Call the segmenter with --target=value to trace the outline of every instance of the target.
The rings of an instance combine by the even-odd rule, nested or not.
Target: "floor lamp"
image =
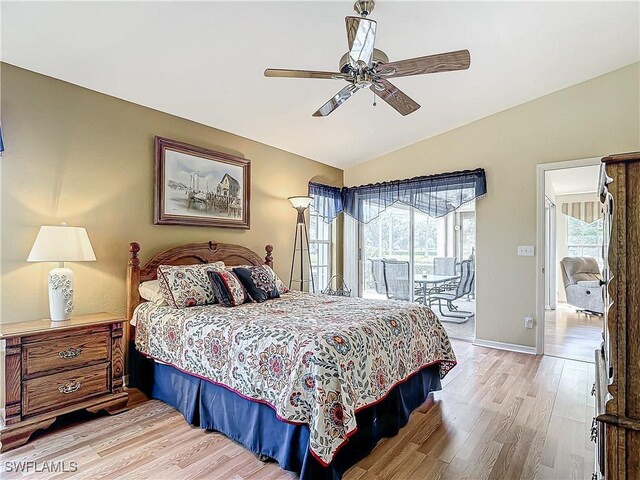
[[[311,292],[315,291],[314,279],[311,267],[311,258],[309,248],[309,241],[305,217],[305,212],[313,200],[313,198],[308,196],[295,196],[288,198],[292,205],[297,211],[297,217],[290,276],[289,287],[290,289],[293,282],[299,282],[300,286],[300,291],[304,291],[304,251],[306,250],[309,263],[309,267],[311,287]],[[299,279],[294,280],[293,277],[296,252],[299,252],[300,266],[300,275]]]

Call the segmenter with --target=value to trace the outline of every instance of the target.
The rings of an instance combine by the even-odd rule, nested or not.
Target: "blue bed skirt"
[[[281,468],[298,473],[302,480],[340,480],[345,471],[369,454],[381,438],[393,436],[406,424],[412,411],[423,403],[430,391],[441,390],[438,365],[427,367],[393,389],[383,400],[355,413],[358,429],[340,449],[328,466],[324,466],[309,451],[309,429],[307,425],[290,424],[278,419],[272,407],[244,398],[232,391],[164,364],[154,363],[151,396],[169,404],[181,412],[188,423],[206,429],[219,431],[257,454],[262,454],[276,460]]]

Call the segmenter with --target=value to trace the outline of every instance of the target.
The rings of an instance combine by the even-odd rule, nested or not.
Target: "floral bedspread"
[[[355,412],[384,397],[392,387],[427,365],[439,363],[441,378],[455,365],[456,359],[447,335],[436,316],[426,307],[405,302],[373,300],[291,292],[268,302],[245,304],[231,308],[213,305],[177,309],[146,302],[137,307],[134,317],[137,323],[135,343],[138,350],[149,356],[228,387],[245,397],[269,404],[283,421],[310,425],[310,452],[324,464],[329,464],[338,448],[356,428]]]

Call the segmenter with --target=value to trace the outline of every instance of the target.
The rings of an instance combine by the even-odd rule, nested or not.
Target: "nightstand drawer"
[[[103,410],[113,415],[127,409],[128,395],[123,386],[123,340],[126,324],[122,317],[104,312],[77,316],[65,321],[53,322],[49,319],[0,324],[0,340],[6,345],[3,350],[4,378],[0,378],[0,388],[5,400],[4,418],[0,420],[0,453],[27,443],[32,432],[48,428],[58,416],[85,409],[92,412]]]
[[[25,416],[65,406],[95,395],[110,392],[110,366],[108,362],[74,370],[32,379],[24,382],[22,388],[22,415]]]
[[[46,372],[54,372],[92,363],[103,362],[109,360],[111,336],[109,331],[101,331],[50,339],[46,341],[23,345],[23,375],[27,377]]]

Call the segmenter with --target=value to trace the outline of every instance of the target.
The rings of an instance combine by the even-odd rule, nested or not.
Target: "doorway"
[[[421,303],[429,306],[440,320],[450,337],[471,341],[475,339],[476,322],[475,285],[475,235],[476,231],[475,202],[470,202],[442,217],[432,217],[412,207],[398,203],[388,207],[373,220],[359,226],[360,263],[359,268],[359,290],[364,298],[387,300],[399,300]]]
[[[594,350],[599,348],[602,339],[603,313],[602,290],[599,281],[603,267],[602,250],[602,215],[597,191],[600,166],[599,158],[538,166],[538,242],[540,249],[538,260],[538,301],[537,352],[547,355],[594,363]]]

